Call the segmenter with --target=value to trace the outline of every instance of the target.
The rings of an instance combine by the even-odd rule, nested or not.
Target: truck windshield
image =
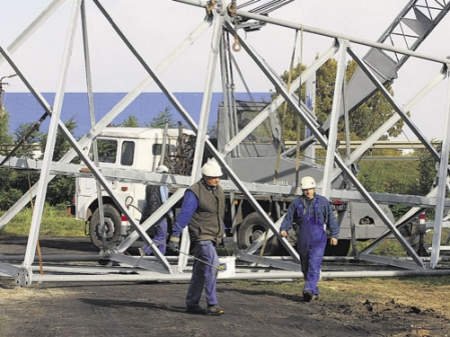
[[[98,152],[99,160],[100,162],[109,163],[115,163],[116,161],[117,151],[117,147],[118,145],[116,140],[106,139],[97,139]],[[90,152],[90,157],[93,158],[92,150],[92,146]]]

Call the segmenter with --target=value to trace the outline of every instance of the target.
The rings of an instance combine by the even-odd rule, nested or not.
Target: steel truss
[[[401,271],[379,271],[373,276],[393,276],[417,274],[435,275],[447,274],[449,270],[436,271],[440,260],[440,244],[444,209],[450,202],[446,197],[446,190],[449,184],[450,118],[447,113],[446,127],[441,151],[439,154],[406,113],[421,98],[439,83],[449,78],[449,60],[417,52],[409,47],[400,48],[393,44],[383,43],[387,38],[374,42],[259,14],[277,8],[275,2],[264,5],[262,10],[244,11],[239,6],[231,11],[226,2],[216,1],[173,0],[178,2],[207,9],[212,28],[211,41],[200,118],[198,125],[161,79],[158,74],[208,27],[208,22],[201,23],[159,67],[152,68],[137,50],[98,0],[91,0],[145,71],[146,77],[100,120],[96,123],[92,97],[91,70],[85,7],[85,0],[74,1],[55,102],[51,107],[14,61],[12,55],[31,35],[65,0],[54,0],[7,49],[0,46],[1,62],[6,60],[51,118],[43,162],[17,161],[18,166],[40,169],[40,180],[0,218],[0,228],[6,225],[32,198],[36,198],[26,252],[22,264],[0,263],[0,273],[14,277],[19,285],[28,286],[34,281],[107,281],[155,279],[162,280],[183,280],[189,278],[188,258],[189,242],[186,230],[183,234],[181,252],[176,260],[177,268],[156,247],[146,231],[182,198],[185,189],[200,177],[200,167],[205,146],[221,165],[230,180],[223,182],[225,190],[242,193],[268,225],[271,235],[275,235],[292,257],[290,263],[252,255],[263,244],[261,239],[245,252],[236,252],[235,257],[243,261],[288,270],[257,273],[244,271],[220,276],[226,278],[288,278],[302,277],[298,265],[299,257],[292,245],[278,234],[281,218],[275,224],[254,197],[254,193],[295,194],[295,189],[289,186],[248,183],[241,180],[225,159],[244,139],[285,102],[289,104],[312,132],[315,138],[327,151],[321,193],[328,197],[338,196],[348,200],[365,200],[386,225],[387,231],[362,253],[358,258],[411,270]],[[48,269],[68,275],[38,275],[34,273],[34,261],[47,185],[56,174],[82,175],[79,165],[69,164],[77,154],[97,181],[97,187],[105,190],[128,218],[135,230],[114,250],[101,252],[103,258],[118,262],[131,269],[133,276],[108,270],[103,272],[97,268],[57,267]],[[142,92],[149,81],[154,81],[196,134],[197,139],[191,176],[164,175],[146,172],[99,169],[94,145],[94,162],[87,156],[86,150],[104,128]],[[438,184],[426,197],[369,193],[358,180],[349,167],[390,128],[401,118],[439,163]],[[225,51],[228,47],[227,34],[232,34],[242,47],[280,94],[241,130],[229,139],[221,153],[207,138],[206,134],[212,94],[212,87],[220,57],[222,78],[225,92],[229,79],[230,54]],[[319,56],[288,88],[251,46],[240,35],[240,25],[245,19],[332,38],[331,47]],[[342,106],[342,93],[347,55],[355,60],[373,87],[378,88],[391,104],[396,113],[345,159],[336,152],[338,118],[344,113]],[[426,85],[407,106],[402,107],[383,86],[384,81],[377,76],[368,62],[357,55],[351,47],[356,43],[394,54],[400,66],[408,56],[442,64],[442,70],[435,79]],[[92,126],[90,131],[77,142],[60,119],[68,66],[70,61],[74,33],[79,15],[82,20],[83,42],[89,106]],[[114,194],[106,177],[118,177],[125,180],[161,183],[167,182],[177,189],[166,202],[141,225],[134,221],[127,208]],[[334,56],[339,60],[328,135],[322,133],[321,127],[309,109],[294,93],[321,65]],[[434,235],[430,262],[419,256],[398,229],[424,207],[435,207]],[[378,243],[392,233],[411,257],[407,259],[384,258],[370,254]],[[378,203],[390,203],[394,200],[415,206],[394,224],[385,213]],[[156,255],[155,260],[148,260],[123,254],[139,237],[151,246]],[[52,160],[58,127],[73,146],[57,163]],[[356,190],[334,190],[330,184],[341,174],[345,174]],[[322,276],[339,277],[370,276],[370,272],[327,272]],[[233,93],[229,91],[225,93],[227,109],[233,109]],[[430,23],[417,40],[423,40],[432,28]],[[423,23],[425,19],[416,12],[418,20]],[[418,1],[413,1],[407,6],[418,5]],[[418,28],[405,18],[405,23]],[[440,9],[448,10],[447,4]],[[8,163],[17,159],[11,158]]]

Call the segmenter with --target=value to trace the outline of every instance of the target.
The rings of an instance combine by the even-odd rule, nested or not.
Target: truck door
[[[125,169],[133,167],[135,168],[136,160],[136,145],[134,140],[123,140],[120,145],[121,149],[120,154],[120,168]],[[118,192],[125,204],[129,202],[134,206],[138,207],[138,201],[136,198],[136,183],[126,182],[117,182],[117,188]],[[129,210],[135,220],[138,221],[140,217],[140,212],[135,209],[135,207],[131,207]],[[130,197],[133,199],[126,199]]]

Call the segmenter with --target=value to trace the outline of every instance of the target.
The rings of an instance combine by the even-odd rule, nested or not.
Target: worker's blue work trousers
[[[163,254],[167,253],[166,252],[166,244],[168,227],[167,220],[163,218],[160,222],[154,225],[155,227],[154,234],[152,239],[155,244],[161,252]],[[153,252],[150,246],[146,245],[144,245],[143,250],[144,248],[144,252],[148,255],[152,255]]]
[[[317,285],[320,278],[321,265],[327,241],[327,235],[322,225],[316,224],[313,218],[309,218],[304,221],[299,230],[298,233],[297,249],[300,255],[302,271],[304,276],[305,283],[304,288],[304,292],[309,292],[315,295],[319,295],[319,290]]]
[[[209,241],[200,241],[194,243],[193,256],[200,260],[195,260],[193,264],[193,270],[189,288],[186,297],[186,306],[189,307],[199,305],[203,288],[205,291],[206,301],[208,306],[217,305],[218,303],[216,292],[217,269],[219,265],[219,261],[215,246],[213,242],[208,240]]]

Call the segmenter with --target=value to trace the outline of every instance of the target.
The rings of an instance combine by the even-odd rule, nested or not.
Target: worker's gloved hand
[[[330,239],[330,245],[333,246],[337,246],[338,242],[338,239],[333,237],[331,238]]]
[[[174,236],[170,236],[168,244],[168,248],[174,252],[178,252],[180,247],[180,237]]]
[[[288,236],[288,232],[284,230],[282,230],[281,232],[280,230],[280,235],[285,238],[289,237]]]

